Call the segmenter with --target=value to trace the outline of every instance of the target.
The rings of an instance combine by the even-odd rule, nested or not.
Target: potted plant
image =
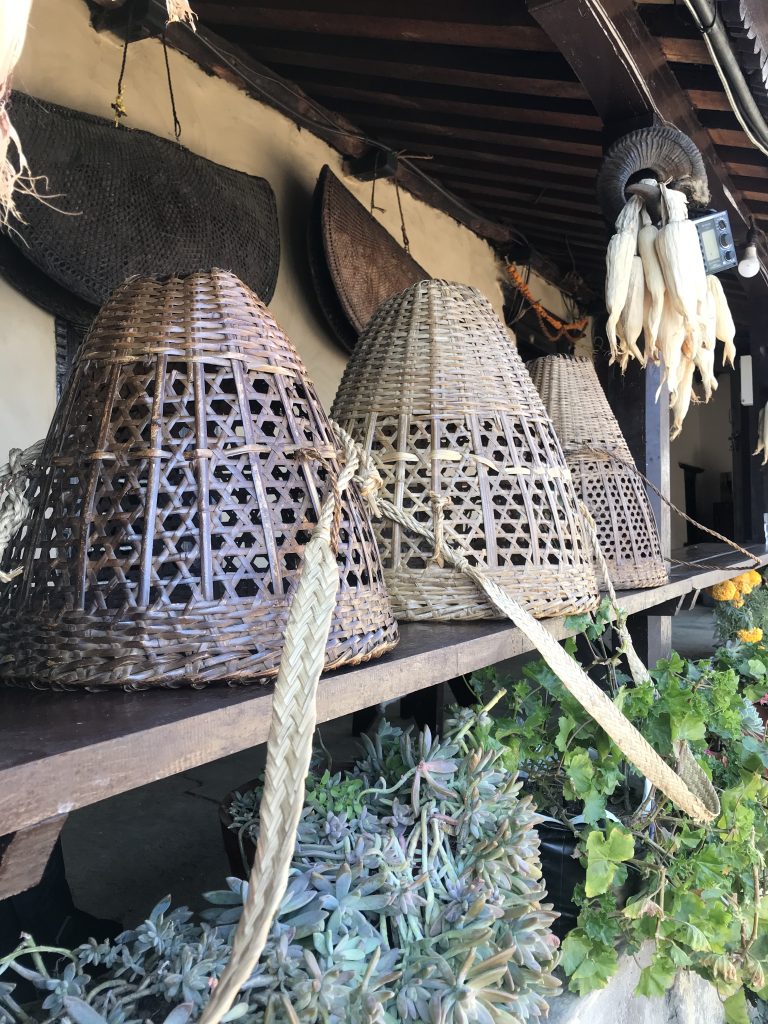
[[[564,939],[561,962],[571,989],[582,994],[605,985],[618,967],[618,949],[634,952],[649,938],[656,943],[652,962],[641,971],[638,992],[650,996],[664,994],[680,968],[691,969],[715,985],[724,1001],[728,1021],[746,1021],[745,992],[765,997],[768,962],[768,903],[765,898],[766,857],[768,853],[768,755],[760,722],[745,695],[736,665],[724,662],[720,651],[710,661],[690,662],[675,655],[657,665],[648,683],[631,687],[619,674],[614,656],[600,644],[603,621],[587,625],[587,642],[604,668],[616,702],[662,756],[672,759],[674,742],[685,740],[719,791],[722,812],[712,824],[701,826],[682,816],[667,799],[652,793],[647,800],[632,801],[633,782],[619,751],[543,663],[526,666],[523,679],[509,686],[505,711],[488,724],[488,741],[504,746],[503,763],[527,774],[526,787],[542,810],[572,827],[574,808],[579,805],[586,828],[573,828],[575,851],[585,872],[573,896],[579,909],[576,926]],[[634,891],[627,899],[621,888],[629,879]],[[572,654],[576,642],[567,641]]]
[[[546,1015],[547,1002],[561,987],[553,975],[557,943],[550,929],[554,914],[544,900],[535,827],[539,817],[514,774],[504,767],[498,746],[482,744],[488,713],[484,709],[451,724],[443,740],[382,724],[350,771],[310,779],[287,891],[261,960],[227,1019],[259,1024],[393,1024],[438,1020],[442,1024],[505,1024],[511,1020],[535,1023]],[[151,1021],[180,1024],[198,1014],[227,959],[247,883],[230,878],[228,890],[207,894],[213,908],[197,920],[185,909],[169,912],[169,901],[163,901],[142,925],[111,941],[60,951],[61,964],[50,974],[32,940],[25,940],[13,955],[0,962],[0,1020],[35,1024],[53,1019],[75,1024],[123,1024]],[[40,1001],[32,1007],[15,1006],[8,981],[15,973],[32,981],[40,991]],[[258,823],[257,799],[247,806],[245,793],[235,810],[236,828]]]

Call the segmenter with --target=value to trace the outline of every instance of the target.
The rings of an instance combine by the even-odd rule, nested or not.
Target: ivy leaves
[[[633,836],[620,827],[613,827],[605,838],[600,831],[590,831],[585,845],[587,857],[587,866],[585,894],[589,898],[605,893],[616,881],[621,865],[633,857],[635,845]],[[621,870],[625,876],[627,870],[623,868]]]

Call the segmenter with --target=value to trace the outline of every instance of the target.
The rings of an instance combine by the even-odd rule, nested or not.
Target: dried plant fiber
[[[7,225],[10,217],[15,215],[14,193],[19,185],[19,180],[28,170],[20,139],[11,122],[8,108],[11,91],[11,80],[13,71],[21,55],[25,40],[32,0],[0,0],[0,224]]]

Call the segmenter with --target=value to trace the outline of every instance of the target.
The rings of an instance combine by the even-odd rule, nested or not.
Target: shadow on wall
[[[718,378],[719,387],[708,404],[692,405],[685,422],[682,433],[671,445],[670,454],[671,480],[671,499],[674,504],[691,514],[690,499],[686,508],[685,472],[680,463],[692,468],[688,473],[695,478],[696,511],[695,517],[704,525],[732,537],[732,464],[730,408],[732,373],[723,373]],[[672,548],[680,547],[687,543],[688,524],[673,512],[671,518]]]

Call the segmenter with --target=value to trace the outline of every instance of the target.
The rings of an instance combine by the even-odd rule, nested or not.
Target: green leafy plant
[[[443,740],[382,725],[350,772],[310,779],[288,889],[261,960],[227,1019],[257,1024],[505,1024],[540,1021],[561,984],[553,977],[557,943],[549,929],[555,916],[543,901],[535,810],[529,796],[520,796],[521,783],[503,765],[499,744],[483,745],[491,720],[484,711],[466,712],[450,725]],[[60,1021],[70,1024],[181,1024],[196,1017],[229,956],[232,933],[241,914],[246,883],[230,878],[227,890],[206,895],[213,907],[196,920],[186,908],[169,912],[169,901],[162,901],[143,924],[110,942],[57,951],[61,959],[53,969],[42,961],[43,951],[28,939],[0,964],[0,1022],[26,1024]],[[237,795],[232,806],[233,828],[258,832],[258,793]],[[41,995],[32,1007],[19,1007],[8,980],[16,973],[34,984]]]
[[[750,702],[749,685],[765,676],[765,658],[744,644],[717,652],[711,661],[689,662],[674,654],[657,665],[648,683],[632,687],[620,671],[618,654],[602,643],[604,616],[584,624],[592,670],[599,670],[613,699],[661,755],[674,761],[674,742],[685,739],[720,793],[721,815],[705,827],[686,819],[666,798],[653,792],[644,800],[641,787],[614,744],[570,696],[543,661],[526,666],[523,680],[511,683],[494,680],[507,688],[506,702],[497,718],[489,724],[486,742],[503,746],[502,760],[510,770],[520,769],[540,810],[568,824],[579,814],[583,824],[572,826],[586,876],[575,895],[580,911],[577,924],[563,942],[562,961],[571,989],[582,994],[605,985],[618,966],[617,948],[635,952],[648,940],[656,942],[652,963],[641,972],[638,993],[659,996],[671,985],[679,967],[690,969],[715,984],[724,1000],[729,1021],[741,1021],[746,1010],[744,990],[765,998],[768,966],[768,899],[765,895],[768,846],[768,758],[763,727]],[[627,899],[618,892],[628,878],[633,894]],[[494,683],[487,673],[475,685]],[[575,655],[575,641],[565,642]]]

